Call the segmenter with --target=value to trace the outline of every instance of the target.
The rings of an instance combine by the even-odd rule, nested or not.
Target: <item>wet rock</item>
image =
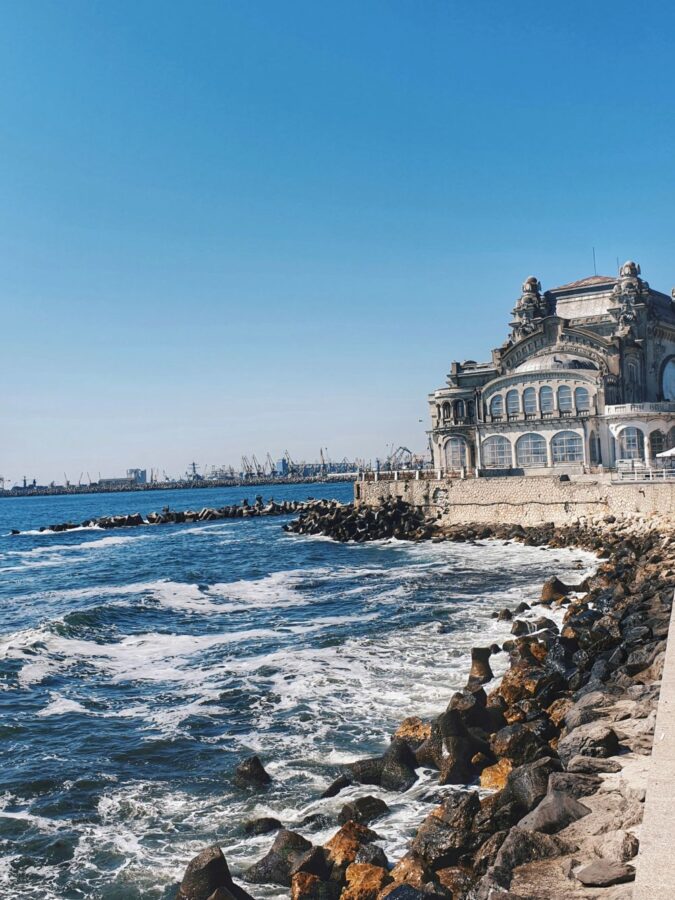
[[[235,781],[242,786],[261,786],[269,784],[272,779],[266,771],[259,757],[255,754],[238,765],[235,771]]]
[[[394,880],[386,869],[366,863],[353,863],[346,869],[346,888],[342,891],[341,900],[376,900],[380,892],[387,885]]]
[[[329,798],[337,795],[343,789],[352,785],[353,781],[351,778],[344,774],[337,777],[321,795],[321,798]]]
[[[548,794],[541,801],[534,810],[529,813],[518,823],[518,827],[525,830],[541,832],[548,834],[555,834],[573,822],[589,814],[591,810],[577,800],[559,791],[549,790]]]
[[[548,604],[561,600],[569,594],[572,589],[555,576],[551,576],[544,584],[541,595],[541,603]]]
[[[455,865],[463,853],[470,832],[474,817],[480,808],[480,802],[475,792],[462,792],[458,791],[450,796],[438,807],[429,814],[420,827],[411,845],[411,850],[434,869]]]
[[[619,740],[614,730],[606,725],[594,723],[590,723],[579,727],[569,733],[558,742],[558,753],[563,762],[569,761],[574,757],[578,755],[600,758],[609,757],[619,752]]]
[[[497,619],[501,621],[510,621],[513,617],[513,613],[507,608],[502,608],[497,614]]]
[[[635,869],[625,864],[600,859],[583,868],[576,873],[576,878],[583,884],[590,887],[605,887],[635,880]]]
[[[313,874],[305,872],[300,872],[292,875],[291,890],[291,900],[338,900],[341,889],[341,885],[333,881],[323,881],[317,876]]]
[[[508,758],[515,767],[533,761],[545,755],[550,755],[552,751],[531,729],[521,723],[503,727],[490,738],[490,748],[497,758]]]
[[[355,859],[355,863],[367,863],[387,869],[389,869],[389,862],[383,849],[378,845],[371,843],[362,844],[357,852]]]
[[[244,832],[250,835],[263,835],[278,830],[283,827],[282,823],[277,819],[272,817],[261,817],[256,819],[246,821],[243,826]]]
[[[471,667],[469,677],[469,683],[482,684],[489,682],[494,676],[490,666],[489,661],[491,654],[491,649],[488,647],[474,647],[471,651]]]
[[[499,830],[489,837],[482,845],[476,853],[474,857],[474,869],[477,874],[484,874],[494,863],[501,847],[508,834],[508,830]]]
[[[372,796],[365,796],[344,805],[340,811],[338,818],[339,824],[344,824],[350,820],[356,822],[363,824],[368,824],[388,812],[389,808],[383,800]]]
[[[348,866],[354,862],[361,847],[378,839],[378,834],[364,825],[353,822],[348,822],[340,828],[338,832],[324,845],[328,855],[328,860],[332,866],[344,872]]]
[[[417,853],[410,852],[403,857],[394,867],[391,872],[392,878],[397,882],[409,884],[422,890],[428,884],[434,881],[435,877],[433,871],[421,857]]]
[[[480,776],[480,784],[481,788],[495,790],[501,790],[507,784],[507,777],[513,768],[513,764],[508,758],[503,758],[493,765],[483,769]]]
[[[290,870],[291,880],[295,874],[303,872],[317,876],[323,880],[327,880],[330,876],[331,870],[327,852],[324,847],[312,847],[302,854],[293,865]]]
[[[548,791],[549,779],[552,773],[561,769],[559,761],[549,758],[543,758],[534,762],[520,766],[512,771],[507,778],[507,783],[500,799],[502,804],[514,804],[520,812],[520,817],[532,810],[544,797]]]
[[[422,720],[417,716],[405,718],[394,734],[394,738],[405,740],[415,752],[423,742],[430,737],[431,731],[431,724]]]
[[[249,883],[272,883],[287,886],[291,886],[291,871],[301,858],[312,846],[310,842],[300,835],[283,828],[278,834],[269,852],[259,861],[244,872],[244,879]]]
[[[383,763],[379,783],[385,789],[393,791],[406,791],[417,781],[417,775],[415,771],[416,763],[415,755],[406,741],[394,738],[389,748],[382,758]]]
[[[479,878],[473,870],[463,866],[454,866],[440,869],[436,874],[441,886],[447,890],[450,898],[461,897],[465,897],[472,888]]]
[[[224,889],[236,900],[252,900],[249,894],[233,882],[227,864],[220,847],[214,845],[206,849],[192,859],[187,868],[178,892],[177,900],[208,900],[218,889]]]

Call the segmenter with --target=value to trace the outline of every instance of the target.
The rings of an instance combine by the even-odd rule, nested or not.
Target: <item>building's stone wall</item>
[[[582,516],[613,515],[617,517],[635,515],[659,515],[675,519],[675,482],[612,483],[608,477],[598,476],[562,481],[554,476],[528,477],[509,476],[489,479],[454,479],[357,482],[355,486],[355,502],[374,505],[389,497],[401,497],[412,504],[426,508],[430,512],[440,512],[444,521],[449,524],[477,522],[507,522],[530,526],[551,522],[560,525],[570,524]]]

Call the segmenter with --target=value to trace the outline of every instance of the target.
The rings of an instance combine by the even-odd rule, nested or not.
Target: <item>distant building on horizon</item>
[[[617,277],[595,275],[543,292],[536,277],[528,277],[513,311],[510,336],[502,346],[492,351],[491,362],[453,362],[446,385],[429,395],[432,424],[430,438],[434,467],[447,473],[504,474],[538,474],[544,468],[577,473],[615,467],[623,461],[650,466],[658,453],[675,446],[675,301],[670,297],[649,287],[636,263],[627,261]]]

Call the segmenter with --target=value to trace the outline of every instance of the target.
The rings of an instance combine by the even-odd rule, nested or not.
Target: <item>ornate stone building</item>
[[[505,474],[535,474],[547,467],[562,472],[577,473],[624,466],[652,466],[657,453],[675,446],[675,300],[653,289],[641,277],[640,267],[630,260],[622,266],[618,277],[594,276],[543,292],[537,278],[527,278],[514,309],[510,338],[492,353],[491,362],[453,362],[446,386],[429,395],[432,423],[430,435],[435,467],[448,473]]]

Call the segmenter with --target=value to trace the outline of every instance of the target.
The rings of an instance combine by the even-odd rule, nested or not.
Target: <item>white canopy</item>
[[[655,455],[659,458],[670,458],[675,457],[675,446],[670,449],[657,454]]]

